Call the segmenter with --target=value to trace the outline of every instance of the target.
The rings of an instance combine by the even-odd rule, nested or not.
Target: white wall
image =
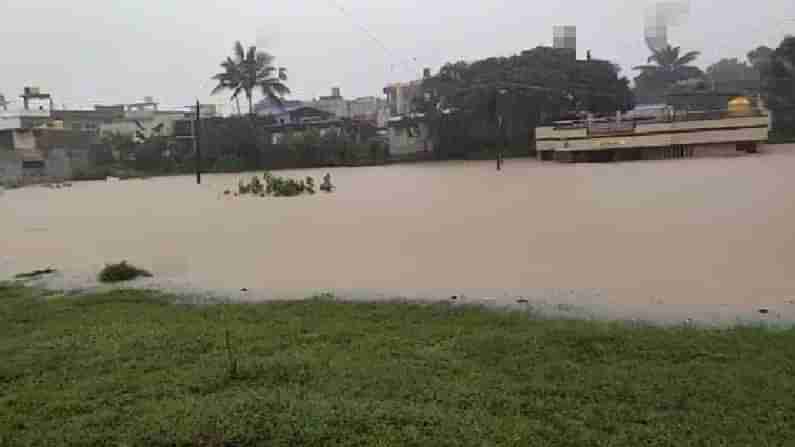
[[[332,99],[319,99],[311,102],[308,106],[333,114],[339,118],[350,118],[350,112],[347,101],[342,98],[334,98]]]
[[[6,150],[0,149],[0,185],[9,184],[7,183],[16,184],[22,176],[22,162],[20,157],[12,150]]]
[[[32,131],[13,131],[14,145],[15,148],[24,150],[29,149],[36,149],[36,140],[34,135]]]
[[[420,123],[416,129],[418,132],[413,136],[409,136],[409,129],[405,127],[390,127],[389,132],[390,154],[395,155],[403,155],[419,153],[433,150],[432,143],[429,138],[429,131],[427,125]]]
[[[164,113],[160,112],[155,114],[150,113],[145,115],[143,114],[134,115],[144,128],[144,134],[148,137],[152,135],[152,129],[163,123],[163,128],[159,135],[171,135],[173,134],[176,121],[184,119],[184,114],[180,113]],[[102,124],[100,128],[100,133],[119,133],[123,135],[135,136],[137,131],[140,130],[135,122],[135,119],[128,118],[107,124]]]
[[[733,129],[733,127],[752,126],[765,126],[769,120],[766,116],[756,117],[728,118],[728,119],[639,124],[634,134],[626,136],[609,136],[571,140],[565,140],[565,138],[582,138],[588,136],[585,129],[555,129],[551,127],[540,127],[536,129],[536,138],[558,138],[558,140],[537,142],[537,150],[565,150],[576,151],[608,149],[626,147],[659,147],[677,144],[687,145],[731,143],[742,141],[766,141],[768,137],[768,127],[761,127]],[[644,134],[646,133],[685,130],[689,129],[704,129],[706,130],[678,133],[666,133]]]

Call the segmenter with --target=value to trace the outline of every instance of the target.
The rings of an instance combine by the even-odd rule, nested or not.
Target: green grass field
[[[172,297],[151,292],[127,291],[68,297],[7,284],[0,286],[0,445],[5,446],[174,446],[354,446],[488,446],[492,445],[541,446],[779,446],[795,443],[795,330],[740,328],[725,330],[641,327],[617,323],[536,319],[528,313],[512,313],[446,305],[338,303],[328,299],[262,304],[204,305],[175,304]],[[225,335],[227,328],[239,371],[232,376]]]

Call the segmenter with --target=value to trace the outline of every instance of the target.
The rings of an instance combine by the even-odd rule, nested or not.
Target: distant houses
[[[416,112],[416,99],[422,95],[422,80],[415,80],[410,82],[389,84],[383,89],[384,97],[362,97],[350,100],[344,98],[339,88],[332,88],[331,94],[308,101],[284,101],[276,103],[267,99],[260,102],[256,108],[257,115],[271,118],[275,123],[267,128],[272,132],[272,142],[282,141],[285,135],[310,129],[315,129],[324,134],[331,131],[358,135],[368,135],[388,141],[390,155],[396,158],[424,157],[432,153],[433,146],[429,128],[424,115]],[[430,76],[430,70],[426,69],[423,76]]]
[[[176,123],[185,119],[191,119],[194,113],[184,110],[159,110],[159,104],[150,97],[146,97],[143,102],[106,106],[98,105],[92,110],[54,110],[51,115],[52,119],[63,123],[64,128],[100,134],[117,134],[129,136],[136,140],[154,135],[173,135]],[[203,117],[210,117],[215,115],[214,105],[205,105],[201,112]]]
[[[278,124],[284,118],[283,114],[302,107],[313,108],[330,114],[339,119],[348,119],[360,121],[368,121],[379,127],[384,127],[388,117],[387,104],[384,99],[375,97],[362,97],[351,100],[346,99],[342,96],[339,88],[333,88],[330,95],[306,101],[290,100],[284,100],[278,103],[266,98],[259,102],[255,107],[255,114],[263,117],[267,116],[274,117]]]
[[[387,123],[388,135],[391,155],[396,158],[409,158],[426,157],[433,153],[434,148],[429,126],[425,114],[417,112],[417,99],[423,97],[423,80],[430,77],[430,70],[426,68],[423,72],[423,79],[402,83],[394,83],[386,86],[383,91],[386,97],[387,104],[390,117]]]
[[[310,129],[315,129],[324,134],[330,131],[350,133],[353,128],[356,135],[371,135],[388,141],[390,155],[399,158],[407,158],[419,154],[429,154],[433,150],[427,124],[424,119],[424,115],[415,113],[414,100],[420,94],[422,81],[418,80],[402,84],[390,84],[384,88],[385,98],[371,97],[362,97],[351,100],[345,99],[338,88],[333,88],[330,95],[307,101],[283,101],[279,104],[266,99],[257,104],[256,112],[259,116],[270,117],[275,123],[267,128],[272,134],[272,142],[283,141],[285,135]]]
[[[17,112],[0,112],[0,178],[3,183],[17,184],[23,182],[25,178],[45,177],[59,179],[71,178],[74,171],[90,164],[92,149],[99,144],[98,134],[65,128],[50,120],[49,111],[43,110],[25,110]]]
[[[169,111],[159,110],[158,104],[150,97],[139,103],[104,106],[98,105],[92,110],[54,110],[51,96],[34,87],[26,87],[22,96],[24,102],[23,109],[7,110],[8,102],[4,100],[4,106],[0,111],[0,182],[13,184],[39,181],[45,179],[57,180],[71,178],[77,171],[89,168],[103,151],[102,135],[114,134],[126,136],[134,141],[148,138],[154,135],[170,136],[174,134],[175,126],[192,113],[184,111]],[[205,110],[201,113],[205,116],[214,114],[214,110]]]

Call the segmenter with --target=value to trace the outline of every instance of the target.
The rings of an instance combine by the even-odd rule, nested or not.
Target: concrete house
[[[100,143],[97,133],[63,128],[59,122],[50,121],[49,111],[23,111],[13,114],[5,112],[0,117],[0,183],[18,184],[48,179],[59,180],[71,178],[75,171],[88,166],[91,162],[92,149]]]
[[[153,101],[152,97],[147,97],[143,102],[123,105],[115,107],[123,107],[124,111],[123,115],[99,126],[100,134],[117,133],[130,136],[139,141],[141,135],[147,138],[156,135],[173,135],[176,122],[185,118],[188,111],[165,111],[159,110],[158,103]]]
[[[565,162],[581,162],[684,158],[752,153],[756,152],[759,145],[767,141],[770,124],[768,114],[749,99],[741,95],[710,92],[706,93],[669,96],[668,105],[663,113],[659,113],[649,118],[633,116],[630,120],[618,114],[615,118],[606,118],[569,121],[559,121],[550,126],[536,127],[537,156],[543,160],[555,160]]]
[[[398,158],[414,155],[430,155],[433,151],[433,145],[430,133],[430,129],[423,114],[411,114],[407,115],[390,118],[387,126],[388,130],[389,150],[391,155]]]

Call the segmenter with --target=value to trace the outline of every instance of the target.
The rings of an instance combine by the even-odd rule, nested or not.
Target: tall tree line
[[[538,47],[513,56],[488,58],[469,63],[461,61],[445,64],[436,76],[424,80],[422,97],[418,98],[417,111],[426,113],[437,154],[441,158],[473,155],[498,144],[516,148],[521,153],[530,151],[535,127],[541,123],[565,117],[569,112],[586,110],[599,114],[612,114],[619,110],[627,111],[635,105],[628,78],[620,76],[620,67],[607,61],[594,59],[578,60],[570,52],[546,47]]]

